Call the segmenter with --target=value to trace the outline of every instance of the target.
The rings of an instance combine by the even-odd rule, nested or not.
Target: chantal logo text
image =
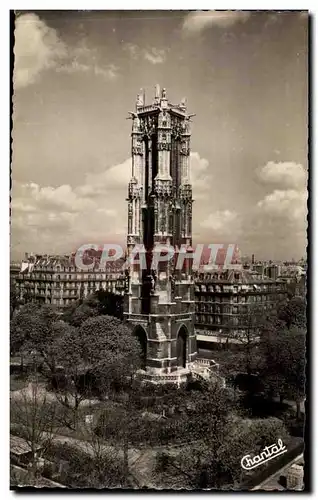
[[[242,468],[246,470],[250,470],[255,468],[268,461],[286,452],[287,452],[287,448],[283,443],[281,439],[278,439],[278,443],[270,446],[266,446],[260,454],[256,455],[252,458],[249,454],[244,456],[241,460],[241,464]]]

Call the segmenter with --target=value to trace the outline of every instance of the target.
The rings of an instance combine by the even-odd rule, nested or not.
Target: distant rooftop
[[[254,271],[247,269],[222,269],[224,270],[204,271],[199,271],[195,273],[195,278],[199,280],[201,279],[205,281],[211,280],[212,281],[224,281],[230,283],[244,283],[248,284],[250,283],[265,282],[271,283],[275,281],[271,279]]]
[[[28,453],[32,451],[31,448],[30,444],[24,439],[20,437],[12,435],[10,435],[10,452],[16,455],[22,455]],[[37,450],[41,448],[40,446],[36,446]]]
[[[34,271],[44,271],[53,269],[56,270],[71,272],[81,272],[82,270],[75,265],[75,254],[67,255],[38,255],[26,255],[25,259],[19,264],[20,272],[26,273]],[[94,264],[93,269],[83,270],[83,272],[112,272],[117,273],[121,271],[125,261],[123,258],[115,261],[108,261],[103,269],[99,269],[100,262],[102,254],[102,250],[98,251],[87,252],[83,257],[83,264],[86,265]]]

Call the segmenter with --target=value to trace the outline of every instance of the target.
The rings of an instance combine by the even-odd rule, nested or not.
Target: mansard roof
[[[206,281],[227,283],[234,284],[239,284],[268,283],[274,283],[275,281],[267,277],[256,272],[245,269],[221,269],[217,270],[205,270],[199,271],[195,273],[195,277],[196,281]]]

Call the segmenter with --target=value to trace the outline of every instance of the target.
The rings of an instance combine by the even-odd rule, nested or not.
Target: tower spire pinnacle
[[[158,103],[160,99],[160,86],[161,85],[157,84],[155,86],[155,103]]]

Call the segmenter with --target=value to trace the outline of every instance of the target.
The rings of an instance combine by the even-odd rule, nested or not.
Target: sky
[[[308,19],[306,14],[298,12],[222,11],[199,12],[175,11],[25,11],[17,14],[15,27],[14,66],[11,247],[11,259],[19,259],[27,252],[55,254],[67,254],[88,243],[125,243],[127,228],[127,187],[131,174],[131,121],[127,120],[128,112],[134,110],[136,96],[144,87],[147,102],[152,103],[156,83],[166,88],[169,101],[178,102],[186,96],[189,112],[194,113],[191,144],[191,177],[193,185],[193,243],[236,243],[244,256],[254,254],[256,259],[282,260],[302,257],[306,254],[308,141]]]

